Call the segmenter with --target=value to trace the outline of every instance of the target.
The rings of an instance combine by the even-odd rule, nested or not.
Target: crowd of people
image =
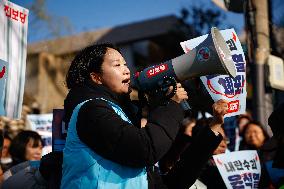
[[[71,63],[66,79],[69,92],[64,102],[65,117],[63,122],[68,123],[68,131],[65,146],[63,152],[53,152],[41,157],[43,144],[41,137],[35,131],[23,130],[12,138],[7,132],[3,134],[4,138],[1,161],[1,182],[2,188],[56,188],[108,188],[113,189],[120,188],[129,189],[138,188],[161,189],[216,188],[227,188],[213,159],[215,155],[244,150],[256,150],[259,156],[261,164],[261,177],[257,188],[279,188],[284,185],[284,145],[283,128],[279,128],[283,122],[284,109],[282,105],[272,113],[268,121],[274,135],[271,139],[264,128],[248,114],[235,116],[234,137],[229,130],[224,115],[228,112],[227,101],[219,100],[212,105],[212,117],[204,117],[198,118],[185,114],[179,103],[190,98],[182,85],[178,82],[174,97],[162,103],[148,104],[146,113],[142,115],[137,104],[130,100],[130,72],[118,48],[110,44],[96,44],[83,49],[74,59]]]

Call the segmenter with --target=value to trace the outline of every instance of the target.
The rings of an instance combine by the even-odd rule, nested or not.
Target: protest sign
[[[62,109],[54,109],[53,112],[52,132],[53,139],[52,142],[52,151],[62,151],[65,145],[66,136],[67,132],[66,126],[63,120],[64,112],[64,110]]]
[[[27,116],[27,118],[30,124],[32,130],[33,130],[39,133],[41,136],[43,140],[44,145],[42,155],[44,155],[52,151],[52,114],[31,114]]]
[[[234,29],[229,29],[225,30],[220,31],[227,44],[232,56],[232,59],[234,63],[237,75],[235,78],[232,78],[228,75],[212,75],[204,76],[200,77],[201,80],[211,97],[215,102],[220,99],[224,99],[228,101],[229,110],[225,117],[233,116],[245,113],[246,107],[246,63],[245,58],[240,41],[239,40]],[[189,52],[189,51],[197,46],[207,38],[208,34],[189,40],[180,43],[185,53]]]
[[[243,151],[239,151],[226,153],[212,156],[225,184],[228,189],[233,189],[237,188],[241,189],[250,188],[259,188],[259,183],[261,172],[261,167],[259,158],[257,152],[254,150],[247,150]]]
[[[0,114],[12,118],[20,118],[21,115],[23,98],[25,78],[26,61],[27,51],[27,40],[28,18],[28,10],[13,3],[5,0],[0,0],[0,59],[8,63],[9,67],[7,74],[7,78],[4,99],[4,111]]]
[[[0,71],[1,69],[0,74],[0,115],[5,115],[5,109],[4,105],[5,99],[5,93],[6,89],[7,77],[8,68],[9,64],[7,62],[0,59]]]

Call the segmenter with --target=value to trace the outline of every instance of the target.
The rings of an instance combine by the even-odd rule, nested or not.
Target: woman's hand
[[[228,109],[228,101],[222,99],[220,100],[219,100],[213,104],[212,109],[213,107],[213,119],[211,123],[210,122],[210,127],[212,131],[215,131],[217,127],[222,125],[224,122],[224,115],[227,113]]]
[[[188,98],[187,92],[185,90],[180,83],[177,83],[177,89],[175,94],[171,99],[176,102],[179,103],[184,100],[187,100]]]

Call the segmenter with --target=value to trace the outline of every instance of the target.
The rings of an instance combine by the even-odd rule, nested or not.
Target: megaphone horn
[[[200,44],[198,46],[187,53],[171,60],[173,66],[174,72],[179,80],[182,81],[194,77],[198,77],[206,75],[212,75],[216,74],[223,75],[229,75],[234,78],[236,75],[235,67],[231,56],[229,48],[228,48],[224,39],[219,31],[216,27],[212,27],[210,35]]]
[[[156,91],[160,89],[164,89],[170,78],[174,78],[180,81],[183,81],[191,78],[203,76],[208,75],[213,75],[217,74],[222,75],[229,75],[234,78],[236,77],[236,73],[234,64],[232,60],[232,57],[224,39],[221,34],[217,28],[213,27],[209,36],[200,44],[189,52],[173,59],[157,65],[146,68],[141,72],[138,72],[135,76],[135,83],[139,90],[146,92],[147,91]],[[186,110],[190,109],[190,106],[184,102],[182,107]]]
[[[224,39],[221,34],[217,28],[213,27],[209,36],[200,44],[189,52],[170,60],[160,64],[146,68],[142,71],[137,73],[135,77],[135,82],[138,89],[144,91],[149,91],[154,90],[161,85],[160,84],[164,82],[165,78],[172,77],[176,79],[180,82],[194,77],[198,77],[208,75],[229,75],[234,78],[236,77],[236,73],[235,68],[230,51]]]

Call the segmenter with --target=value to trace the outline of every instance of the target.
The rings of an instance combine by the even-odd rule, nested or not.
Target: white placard
[[[28,15],[29,11],[26,9],[6,0],[0,0],[0,59],[1,59],[9,64],[8,77],[6,84],[6,88],[4,102],[4,113],[3,115],[12,118],[20,118],[21,116],[23,98],[25,78],[26,63],[27,49],[27,41],[28,19]]]
[[[1,69],[0,74],[0,115],[4,115],[6,114],[4,104],[5,104],[4,100],[5,102],[5,94],[7,82],[8,74],[8,68],[9,64],[7,62],[0,59],[0,71]]]
[[[52,126],[53,114],[30,114],[26,116],[30,124],[32,130],[33,130],[39,133],[41,136],[43,140],[44,144],[42,155],[44,155],[51,152],[52,150]]]
[[[246,94],[247,96],[246,87],[246,62],[244,54],[242,48],[241,44],[234,29],[229,29],[225,30],[220,31],[227,44],[227,45],[230,50],[237,74],[235,78],[231,78],[230,76],[226,75],[219,75],[205,76],[199,77],[212,98],[215,102],[220,99],[224,99],[228,101],[229,110],[225,117],[233,116],[245,113],[246,107]],[[189,52],[189,51],[197,46],[207,38],[208,34],[189,40],[180,43],[185,53]]]
[[[261,172],[261,167],[259,157],[256,150],[246,150],[242,151],[239,151],[226,153],[212,156],[226,186],[228,189],[239,188],[243,188],[243,189],[247,188],[251,189],[252,188],[259,188],[259,183]]]

